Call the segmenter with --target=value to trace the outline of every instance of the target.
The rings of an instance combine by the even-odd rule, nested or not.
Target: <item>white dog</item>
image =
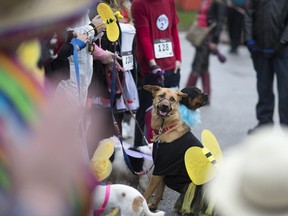
[[[133,171],[139,172],[144,171],[150,171],[146,174],[137,175],[133,173],[127,165],[124,156],[121,144],[117,137],[113,136],[114,137],[107,138],[113,140],[114,146],[115,152],[114,150],[114,155],[111,160],[112,160],[112,172],[107,180],[113,184],[123,184],[128,185],[140,190],[145,191],[150,179],[153,170],[152,149],[152,144],[138,147],[137,151],[129,149],[132,146],[124,142],[123,145],[125,151],[133,167]],[[101,141],[99,145],[107,140],[107,139]]]
[[[114,184],[107,186],[101,185],[97,186],[93,194],[92,207],[92,211],[90,215],[93,216],[94,210],[98,210],[102,207],[104,207],[103,211],[98,215],[106,215],[112,212],[117,207],[120,211],[120,216],[164,216],[166,212],[160,211],[154,213],[150,212],[146,201],[140,192],[134,188],[126,185],[118,184]],[[105,204],[105,198],[107,203]],[[110,193],[108,192],[110,188]],[[106,195],[109,194],[109,197]]]

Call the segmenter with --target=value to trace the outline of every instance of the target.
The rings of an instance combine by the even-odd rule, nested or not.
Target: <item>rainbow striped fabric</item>
[[[45,99],[45,94],[41,84],[36,80],[32,73],[31,73],[24,68],[15,57],[7,56],[0,52],[0,116],[3,126],[12,131],[18,132],[26,128],[30,125],[34,125],[37,120],[37,112],[38,108],[42,105]]]

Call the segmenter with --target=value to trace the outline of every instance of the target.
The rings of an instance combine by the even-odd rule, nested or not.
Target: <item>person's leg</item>
[[[201,74],[201,75],[203,90],[203,92],[208,94],[210,96],[211,91],[210,86],[210,76],[209,71],[206,71]]]
[[[186,87],[192,86],[196,86],[198,78],[198,75],[192,71],[191,71],[187,82]]]
[[[142,88],[138,90],[139,98],[139,108],[136,113],[136,120],[138,123],[138,125],[136,124],[135,123],[134,140],[134,146],[142,146],[143,144],[143,136],[141,132],[141,130],[144,131],[145,124],[145,120],[146,110],[148,107],[152,105],[152,97],[151,93]],[[139,124],[140,129],[139,130],[138,126]]]
[[[228,7],[227,10],[227,26],[228,34],[230,42],[230,52],[231,52],[233,45],[232,46],[233,42],[233,26],[234,28],[233,23],[233,13],[234,9],[230,7]]]
[[[288,66],[288,48],[286,48],[281,54],[278,58],[275,59],[274,64],[275,69],[277,77],[277,84],[279,99],[279,103],[278,101],[279,107],[279,112],[280,124],[287,126],[288,126],[288,74],[287,70]]]
[[[240,45],[242,36],[242,32],[243,28],[244,18],[243,14],[232,8],[231,8],[229,9],[228,10],[228,24],[227,24],[229,29],[230,45],[231,48],[230,53],[237,53],[238,46]]]
[[[131,119],[132,117],[130,113],[124,113],[123,120],[121,124],[122,126],[122,137],[123,139],[127,139],[131,137],[132,135],[132,130],[130,125]]]
[[[146,112],[145,118],[146,138],[148,142],[148,143],[152,143],[153,141],[152,142],[153,134],[153,130],[151,126],[152,113],[152,109],[151,109],[147,111]]]
[[[257,57],[253,57],[253,62],[257,77],[257,86],[258,98],[258,102],[256,106],[256,113],[258,121],[258,124],[262,125],[263,124],[268,124],[273,123],[273,117],[275,101],[275,97],[273,91],[273,86],[274,72],[273,63],[271,59],[272,58],[259,57],[258,55]]]
[[[144,90],[143,87],[145,85],[156,85],[157,83],[158,82],[154,80],[152,76],[146,75],[143,82],[141,82],[141,87],[139,84],[138,86],[139,104],[139,108],[136,113],[136,121],[139,122],[135,124],[134,139],[134,146],[140,146],[144,144],[144,143],[142,132],[145,132],[144,131],[145,123],[145,119],[146,111],[152,104],[153,98],[151,92]],[[138,126],[139,124],[139,128]]]

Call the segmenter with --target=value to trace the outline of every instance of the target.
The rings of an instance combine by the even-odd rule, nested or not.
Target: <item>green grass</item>
[[[187,30],[188,28],[192,23],[195,19],[197,14],[197,11],[189,11],[177,10],[177,13],[179,17],[180,21],[179,26],[178,24],[178,29],[181,30]]]

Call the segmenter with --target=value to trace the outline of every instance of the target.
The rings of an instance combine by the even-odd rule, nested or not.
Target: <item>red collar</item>
[[[96,210],[94,210],[93,216],[100,216],[103,212],[104,211],[109,199],[110,193],[110,186],[109,183],[106,187],[106,189],[105,198],[103,203],[100,209]]]
[[[178,124],[173,124],[175,125],[170,125],[170,126],[165,128],[161,128],[158,130],[153,130],[153,135],[156,136],[157,136],[161,135],[165,133],[177,125]]]

